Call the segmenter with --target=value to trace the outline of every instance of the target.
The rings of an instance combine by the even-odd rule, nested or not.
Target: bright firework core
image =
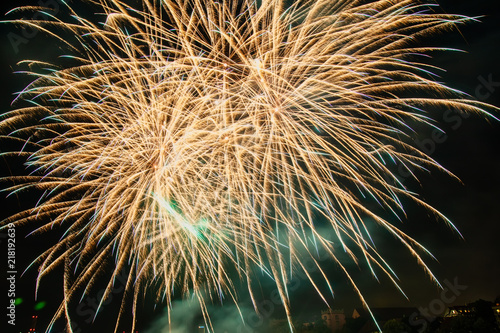
[[[279,0],[218,2],[190,0],[138,1],[88,0],[106,18],[99,23],[82,17],[70,7],[66,9],[74,18],[66,23],[46,13],[47,21],[21,20],[12,21],[41,29],[66,45],[75,64],[64,68],[30,60],[34,81],[19,95],[17,105],[28,103],[3,116],[0,129],[14,140],[21,139],[31,175],[17,178],[12,193],[35,186],[44,193],[35,209],[12,216],[7,222],[22,224],[38,219],[49,221],[39,231],[60,227],[66,230],[63,238],[40,256],[39,278],[60,265],[65,265],[65,298],[55,317],[68,316],[67,304],[91,286],[100,271],[110,277],[103,300],[111,293],[116,275],[124,269],[131,271],[126,287],[136,301],[147,287],[158,283],[157,301],[170,305],[176,291],[197,296],[209,327],[208,301],[229,299],[239,304],[230,270],[244,280],[255,306],[252,279],[261,270],[275,281],[292,329],[287,284],[295,272],[304,271],[317,293],[323,293],[302,263],[304,257],[314,260],[330,290],[330,282],[315,255],[318,249],[327,252],[363,298],[333,248],[336,244],[356,262],[364,261],[369,272],[385,274],[397,285],[394,272],[376,250],[368,230],[377,224],[401,242],[435,281],[422,256],[430,253],[393,223],[404,218],[403,200],[413,200],[454,228],[448,219],[401,184],[395,165],[411,170],[445,169],[415,146],[416,129],[434,126],[439,113],[449,108],[486,115],[488,105],[466,99],[464,94],[435,81],[437,69],[423,63],[421,55],[438,49],[418,45],[418,37],[463,23],[467,17],[435,13],[433,6],[415,1],[355,1],[347,0],[299,1],[292,4]],[[110,275],[102,263],[111,258],[117,263]],[[319,221],[331,231],[332,238],[319,231]]]

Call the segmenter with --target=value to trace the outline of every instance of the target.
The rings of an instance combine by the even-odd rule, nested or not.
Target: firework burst
[[[418,61],[421,55],[437,49],[415,45],[417,38],[462,23],[469,18],[433,13],[432,6],[410,1],[359,1],[349,0],[299,1],[290,6],[280,0],[206,2],[194,0],[141,1],[139,5],[115,0],[87,0],[103,13],[101,23],[94,23],[67,7],[74,20],[65,22],[51,16],[48,20],[17,20],[13,22],[36,27],[69,46],[73,64],[65,68],[29,60],[35,80],[17,97],[27,102],[31,105],[4,114],[0,126],[9,139],[23,141],[23,149],[13,154],[25,154],[32,175],[10,179],[17,182],[8,190],[15,193],[33,187],[44,192],[36,208],[13,216],[3,223],[27,224],[37,219],[48,222],[37,233],[57,227],[65,229],[64,237],[39,257],[39,280],[58,265],[65,265],[64,300],[55,317],[69,316],[68,301],[90,288],[110,257],[116,262],[101,302],[110,295],[116,274],[125,269],[130,272],[125,290],[133,295],[134,308],[143,290],[154,284],[158,300],[170,304],[176,290],[198,296],[207,322],[206,302],[218,299],[238,300],[231,277],[236,273],[247,285],[255,305],[252,284],[256,269],[269,275],[275,282],[287,314],[291,318],[287,284],[296,270],[308,271],[302,264],[303,257],[314,259],[327,284],[329,280],[313,253],[320,248],[327,252],[358,290],[333,248],[336,244],[355,261],[365,261],[371,272],[382,271],[397,285],[395,274],[376,250],[369,233],[370,225],[379,225],[402,242],[435,281],[421,256],[429,252],[387,218],[387,210],[395,217],[405,214],[400,199],[409,197],[454,227],[443,215],[400,184],[394,165],[402,165],[408,170],[435,168],[448,172],[413,144],[414,128],[435,125],[433,112],[443,108],[485,114],[485,106],[436,81],[433,68]],[[319,231],[318,220],[336,235],[329,238]],[[313,287],[321,294],[317,281],[307,274]]]

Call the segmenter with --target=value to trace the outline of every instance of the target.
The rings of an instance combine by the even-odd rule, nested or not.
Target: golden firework
[[[421,255],[428,251],[386,218],[385,211],[404,216],[401,198],[410,198],[452,225],[448,219],[404,187],[394,168],[396,164],[411,170],[433,167],[448,172],[413,143],[414,129],[434,125],[435,111],[444,108],[486,114],[485,106],[436,81],[432,67],[420,62],[418,55],[437,50],[414,43],[420,37],[468,21],[466,17],[433,13],[429,6],[413,0],[391,1],[328,0],[287,2],[276,0],[250,1],[144,0],[134,6],[118,0],[87,0],[89,4],[100,9],[104,18],[100,24],[79,15],[73,7],[66,8],[77,21],[65,22],[58,19],[12,21],[38,28],[69,46],[73,64],[65,68],[29,60],[35,80],[17,97],[31,104],[5,114],[0,125],[6,135],[23,140],[32,175],[14,179],[20,182],[8,190],[15,192],[33,187],[45,191],[36,208],[13,216],[5,222],[29,223],[37,218],[48,222],[37,232],[59,227],[65,228],[64,237],[39,257],[39,280],[58,265],[65,265],[64,299],[56,315],[69,317],[68,302],[78,293],[91,287],[107,260],[114,257],[115,265],[101,303],[110,295],[116,274],[125,269],[130,271],[126,289],[133,294],[134,304],[145,288],[155,284],[158,300],[172,301],[175,289],[196,294],[207,320],[206,302],[219,297],[239,301],[231,278],[236,273],[246,283],[255,306],[252,283],[256,268],[273,277],[290,321],[287,284],[297,270],[304,271],[319,294],[321,290],[301,262],[305,256],[314,260],[328,286],[330,281],[313,253],[319,247],[329,254],[365,301],[333,248],[337,243],[355,261],[364,260],[373,274],[379,269],[397,285],[394,272],[375,249],[368,230],[372,224],[381,226],[405,245],[435,282]],[[316,224],[324,221],[335,237],[327,237]]]

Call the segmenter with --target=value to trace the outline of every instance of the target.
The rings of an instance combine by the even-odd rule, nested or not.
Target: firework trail
[[[303,270],[319,294],[321,289],[302,264],[304,256],[314,259],[328,286],[329,281],[314,254],[317,248],[326,251],[364,299],[333,249],[336,244],[356,262],[364,261],[373,276],[377,270],[397,284],[395,273],[377,252],[368,231],[371,225],[381,226],[396,238],[412,253],[432,279],[436,280],[421,257],[429,252],[387,218],[387,211],[392,212],[391,221],[404,215],[401,199],[412,199],[454,227],[448,219],[400,184],[394,165],[403,165],[409,170],[435,168],[448,172],[414,145],[415,128],[434,127],[434,112],[444,108],[487,115],[484,105],[436,81],[435,68],[420,62],[421,56],[437,49],[419,46],[414,40],[470,20],[465,17],[433,13],[432,6],[413,1],[365,1],[343,0],[298,1],[291,5],[279,0],[206,2],[197,0],[128,2],[115,0],[87,0],[88,4],[103,14],[99,23],[81,16],[69,5],[67,11],[73,17],[66,22],[37,7],[15,9],[43,11],[47,20],[11,20],[44,31],[69,47],[71,65],[64,68],[36,61],[27,61],[34,80],[16,99],[30,103],[3,115],[0,127],[5,137],[23,142],[20,151],[5,154],[26,155],[31,175],[9,179],[16,183],[8,188],[13,194],[33,187],[44,193],[35,208],[10,217],[5,223],[27,224],[35,220],[49,221],[35,232],[62,227],[65,236],[38,258],[40,279],[60,264],[65,267],[64,300],[55,317],[69,317],[68,302],[90,288],[98,277],[108,273],[109,282],[101,303],[110,295],[116,274],[125,269],[131,271],[125,288],[133,297],[134,314],[142,291],[153,285],[159,302],[171,303],[175,290],[196,295],[209,322],[205,303],[220,299],[238,300],[231,277],[236,274],[246,283],[255,306],[252,284],[256,270],[273,277],[291,323],[287,284],[296,270]],[[335,236],[328,238],[319,232],[318,221],[325,221]],[[115,261],[114,272],[106,272],[104,262]]]

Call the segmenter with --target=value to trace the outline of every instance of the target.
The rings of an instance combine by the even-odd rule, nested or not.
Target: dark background
[[[423,198],[451,219],[463,235],[463,239],[442,223],[437,221],[423,210],[411,205],[407,206],[408,218],[401,227],[430,250],[439,261],[427,261],[440,282],[455,280],[467,287],[452,304],[463,304],[480,299],[492,300],[500,294],[500,262],[499,219],[500,197],[500,123],[472,115],[459,124],[445,121],[442,125],[448,136],[443,143],[436,144],[432,157],[460,178],[462,183],[434,170],[428,175],[421,175],[421,183],[412,189],[421,193]],[[466,53],[449,52],[434,53],[431,63],[448,71],[442,73],[442,82],[470,94],[474,98],[500,107],[500,1],[440,0],[444,12],[472,16],[483,16],[480,23],[470,23],[453,30],[427,38],[428,44],[461,49]],[[387,234],[376,234],[378,249],[390,262],[401,279],[401,285],[409,298],[409,302],[383,277],[379,283],[370,276],[367,269],[353,270],[353,275],[370,305],[374,307],[391,306],[428,306],[432,300],[440,298],[440,290],[428,279],[412,257]],[[1,23],[0,31],[0,112],[8,111],[15,92],[22,90],[29,81],[28,77],[12,73],[25,68],[15,65],[18,61],[30,58],[56,61],[59,51],[55,45],[38,35],[30,38],[28,44],[20,44],[18,52],[12,47],[7,34],[13,32],[21,36],[21,30],[12,24]],[[36,276],[36,266],[22,276],[17,275],[17,295],[24,300],[17,308],[17,327],[12,332],[27,331],[31,315],[39,315],[39,329],[45,326],[62,299],[61,271],[56,271],[41,283],[38,299],[34,301],[34,288]],[[55,241],[54,236],[25,237],[32,227],[16,229],[18,272],[22,271],[37,255]],[[335,291],[335,298],[329,300],[332,308],[344,308],[349,314],[353,307],[359,307],[361,303],[343,277],[333,265],[328,271]],[[105,306],[92,326],[87,323],[88,313],[78,316],[76,322],[84,332],[91,332],[91,327],[100,332],[108,332],[113,323],[109,318],[115,318],[121,295],[117,290],[110,304]],[[306,283],[302,283],[292,296],[294,314],[318,311],[325,307],[315,295],[315,291]],[[6,199],[6,193],[0,193],[1,217],[5,217],[17,211],[33,206],[38,198],[12,196]],[[0,170],[3,175],[23,173],[21,161],[0,157]],[[141,312],[140,327],[146,327],[153,316],[160,316],[147,301]],[[3,311],[0,320],[0,328],[7,327],[4,313],[7,299],[5,286],[1,288],[0,296]],[[2,236],[0,247],[2,268],[6,263],[6,240]],[[263,279],[261,299],[265,299],[272,289],[270,282]],[[33,309],[38,300],[48,303],[41,311]],[[4,13],[14,5],[2,3],[0,13]],[[35,3],[37,1],[17,1],[16,5]],[[12,147],[2,142],[1,150],[6,151]],[[483,83],[489,81],[499,84],[488,87]],[[272,315],[279,317],[283,313],[278,310]]]

